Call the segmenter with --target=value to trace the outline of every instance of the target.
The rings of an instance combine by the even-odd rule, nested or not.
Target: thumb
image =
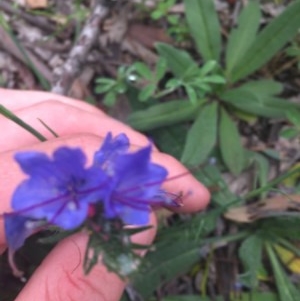
[[[126,284],[114,273],[108,271],[104,265],[100,263],[96,264],[88,275],[84,275],[83,268],[83,262],[84,254],[88,239],[87,235],[80,233],[72,236],[64,240],[56,246],[52,252],[48,255],[30,279],[15,301],[33,301],[31,300],[50,301],[70,300],[77,301],[118,301],[121,297],[123,291]],[[133,241],[142,244],[149,244],[153,241],[156,231],[155,227],[137,234],[133,236]],[[156,224],[155,218],[153,214],[151,223]]]

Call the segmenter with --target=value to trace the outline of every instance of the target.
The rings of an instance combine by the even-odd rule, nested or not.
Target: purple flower
[[[23,244],[27,237],[28,237],[34,233],[43,223],[43,221],[37,221],[31,220],[26,217],[12,213],[8,214],[4,214],[4,221],[5,229],[7,244],[9,245],[10,249],[14,251],[20,248]]]
[[[86,168],[86,156],[80,148],[59,147],[53,154],[52,159],[43,153],[32,151],[18,153],[14,156],[21,168],[28,176],[16,189],[12,198],[12,204],[13,212],[4,215],[6,236],[10,249],[14,251],[23,245],[25,239],[42,226],[49,225],[56,225],[66,230],[77,229],[89,216],[89,206],[100,204],[97,208],[104,208],[97,214],[103,214],[103,217],[109,219],[118,218],[127,224],[143,225],[148,223],[151,206],[169,204],[170,200],[164,197],[164,191],[160,188],[167,176],[167,170],[161,166],[151,162],[151,145],[132,153],[128,153],[129,139],[124,133],[113,138],[110,132],[106,137],[99,151],[95,152],[93,165]]]
[[[150,162],[151,145],[140,150],[134,153],[126,153],[128,146],[126,136],[123,134],[112,139],[110,135],[99,151],[95,154],[94,163],[101,165],[111,178],[111,193],[104,200],[104,213],[107,218],[113,218],[117,217],[127,224],[143,225],[148,223],[150,214],[151,206],[162,202],[162,194],[161,185],[167,176],[167,170],[161,166]],[[113,154],[107,157],[106,153]]]
[[[23,245],[27,237],[31,236],[33,234],[39,229],[43,227],[47,223],[42,220],[33,220],[18,214],[13,213],[3,214],[4,220],[5,231],[7,243],[9,247],[8,252],[8,260],[13,273],[17,277],[21,277],[23,274],[23,272],[19,270],[15,263],[14,259],[14,255],[17,250]]]
[[[48,223],[57,225],[65,229],[73,229],[81,225],[87,216],[89,204],[97,202],[104,198],[106,193],[105,186],[108,178],[103,171],[95,166],[89,168],[85,168],[86,158],[81,149],[73,149],[65,147],[61,147],[54,152],[52,159],[42,153],[31,151],[16,154],[15,158],[20,165],[22,169],[29,177],[20,184],[15,191],[12,200],[12,208],[16,211],[15,213],[28,218],[35,219],[42,219],[48,221]]]
[[[124,134],[120,134],[114,138],[113,138],[111,133],[109,132],[105,138],[105,139],[99,151],[96,152],[94,156],[94,165],[98,166],[104,170],[105,170],[107,174],[114,174],[115,159],[120,155],[127,152],[129,148],[129,141],[128,137]]]

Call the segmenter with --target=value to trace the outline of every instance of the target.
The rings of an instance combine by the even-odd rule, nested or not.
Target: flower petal
[[[34,229],[30,227],[26,227],[26,223],[30,220],[28,218],[20,215],[14,214],[4,214],[4,219],[5,231],[7,243],[10,249],[15,250],[19,249],[24,243],[27,237],[34,233],[35,229]]]
[[[97,166],[101,166],[113,164],[115,159],[121,154],[125,153],[128,150],[129,146],[129,141],[128,137],[124,134],[120,134],[113,138],[111,133],[109,132],[106,137],[100,149],[95,153],[94,158],[94,162]]]

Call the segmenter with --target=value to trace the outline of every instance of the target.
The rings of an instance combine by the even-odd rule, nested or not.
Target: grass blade
[[[44,136],[28,124],[26,123],[14,114],[14,113],[7,109],[2,105],[0,105],[0,114],[11,120],[29,132],[39,140],[43,142],[48,140],[44,137]]]
[[[280,298],[281,301],[298,301],[299,299],[299,293],[293,285],[288,278],[279,261],[272,246],[268,243],[266,246],[267,251],[272,267],[274,274],[277,287]]]

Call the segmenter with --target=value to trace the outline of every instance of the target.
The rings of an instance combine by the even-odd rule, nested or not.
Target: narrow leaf
[[[26,123],[18,117],[12,112],[6,108],[2,105],[0,105],[0,114],[11,120],[29,132],[39,140],[43,142],[47,140],[44,136],[28,124]]]
[[[156,89],[156,85],[154,85],[150,84],[150,85],[144,87],[139,94],[139,100],[142,101],[146,101],[154,94]]]
[[[150,81],[152,80],[153,76],[152,72],[151,71],[148,66],[144,63],[140,62],[136,62],[134,65],[134,67],[137,73],[138,73],[144,78]]]
[[[238,109],[248,113],[260,116],[274,118],[279,118],[286,117],[287,110],[291,110],[296,108],[300,108],[299,105],[292,103],[287,100],[275,97],[272,95],[280,93],[282,89],[282,85],[274,81],[268,80],[262,80],[260,81],[255,81],[249,82],[237,88],[229,90],[224,93],[220,95],[220,98],[233,106]]]
[[[212,299],[211,298],[207,296],[193,295],[178,295],[174,296],[169,296],[162,299],[160,300],[163,301],[212,301]],[[214,301],[224,301],[224,299],[222,296],[218,296],[213,298]]]
[[[244,150],[242,146],[238,130],[235,124],[227,113],[223,108],[221,114],[219,134],[221,154],[224,162],[228,168],[234,175],[238,175],[243,169],[245,164],[245,157]]]
[[[148,133],[150,137],[152,137],[155,142],[155,143],[159,149],[163,152],[167,153],[178,159],[180,159],[183,149],[185,141],[186,134],[187,132],[187,128],[185,124],[178,124],[175,126],[169,126],[153,130],[152,130]]]
[[[188,271],[199,259],[200,252],[199,249],[199,243],[191,242],[186,242],[183,244],[179,239],[177,241],[171,244],[165,244],[165,246],[160,248],[158,252],[154,252],[148,253],[144,261],[145,266],[144,271],[133,280],[133,286],[136,288],[143,298],[148,299],[156,288],[162,284],[162,280],[167,281],[175,277]]]
[[[254,81],[249,81],[242,85],[238,88],[236,89],[241,89],[245,90],[250,91],[254,94],[259,96],[260,95],[276,95],[282,92],[283,88],[282,84],[273,80],[265,79],[260,79],[262,80]]]
[[[175,48],[170,45],[162,43],[157,43],[156,46],[157,52],[158,50],[159,55],[165,59],[169,68],[174,74],[177,78],[183,78],[187,72],[192,69],[197,69],[198,67],[197,65],[188,52]]]
[[[232,30],[229,37],[226,52],[226,70],[229,75],[231,71],[238,64],[240,59],[242,58],[246,51],[255,39],[256,35],[258,29],[261,16],[259,4],[257,1],[250,1],[246,7],[244,8],[239,17],[238,20],[237,28]]]
[[[212,203],[222,207],[227,205],[237,198],[230,190],[221,173],[220,168],[213,164],[208,164],[193,174],[203,184],[208,187],[213,187],[212,192]]]
[[[192,35],[196,44],[198,50],[200,54],[204,59],[206,61],[212,60],[219,61],[220,52],[221,50],[221,31],[217,13],[212,0],[207,0],[203,1],[197,0],[184,0],[187,21]]]
[[[252,45],[248,49],[239,63],[232,71],[232,76],[231,81],[235,82],[249,75],[264,65],[291,39],[295,36],[300,26],[300,20],[299,16],[300,12],[300,1],[294,1],[287,7],[283,13],[273,20],[260,32]]]
[[[202,163],[206,160],[212,149],[216,143],[217,127],[217,121],[218,117],[217,110],[217,103],[213,101],[213,103],[203,106],[188,133],[186,142],[184,150],[181,159],[185,164],[193,166],[198,165]]]
[[[41,123],[53,136],[54,137],[58,138],[59,136],[55,131],[42,120],[39,118],[38,119]]]
[[[163,58],[159,58],[157,62],[156,67],[155,73],[156,79],[157,82],[161,80],[165,74],[166,72],[167,64],[165,59]]]
[[[267,251],[272,267],[275,277],[275,279],[278,291],[280,298],[281,301],[298,301],[299,299],[299,293],[289,279],[282,267],[277,257],[273,248],[270,244],[267,244]]]
[[[279,301],[277,294],[269,292],[263,292],[257,291],[259,292],[252,292],[246,293],[240,292],[238,293],[238,297],[235,296],[231,299],[229,300],[236,301]],[[177,295],[175,296],[169,296],[162,299],[160,300],[163,301],[223,301],[225,300],[223,296],[219,296],[213,297],[213,299],[208,296],[190,295]]]
[[[193,120],[195,117],[201,104],[200,103],[194,104],[190,102],[182,100],[174,100],[164,103],[154,105],[149,108],[145,110],[135,112],[130,115],[129,116],[127,121],[129,125],[140,131],[144,131],[161,127],[173,124],[184,121]]]
[[[293,125],[297,127],[297,129],[300,129],[300,114],[299,110],[293,109],[295,110],[291,110],[286,113],[286,116],[288,119]]]
[[[255,172],[257,179],[259,183],[259,187],[263,187],[264,186],[268,183],[268,179],[270,166],[269,162],[266,157],[256,152],[252,152],[256,170]],[[264,197],[266,195],[264,194],[260,197]]]
[[[252,288],[253,288],[258,284],[258,280],[257,277],[258,271],[262,263],[262,252],[263,242],[261,238],[257,235],[256,236],[255,234],[250,236],[242,242],[241,246],[239,250],[239,256],[244,266],[246,274],[248,275],[249,283],[251,287]]]

